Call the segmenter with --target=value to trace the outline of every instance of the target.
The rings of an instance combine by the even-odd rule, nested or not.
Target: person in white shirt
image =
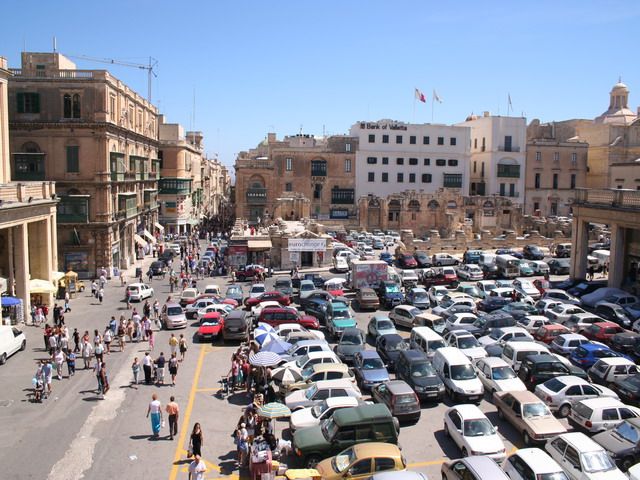
[[[145,384],[149,385],[150,384],[152,383],[152,367],[153,361],[151,357],[150,356],[149,352],[146,352],[144,357],[143,358],[142,362],[145,379]]]
[[[203,480],[205,472],[207,471],[205,462],[201,459],[200,455],[196,454],[188,469],[189,473],[188,480]]]
[[[157,395],[153,393],[152,400],[148,407],[147,414],[147,418],[151,417],[151,423],[153,435],[154,437],[158,437],[162,423],[162,407],[161,402],[157,399]]]

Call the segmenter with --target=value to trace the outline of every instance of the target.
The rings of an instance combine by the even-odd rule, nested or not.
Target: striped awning
[[[142,237],[137,234],[134,234],[134,240],[138,245],[144,247],[145,249],[148,245],[148,244]]]
[[[156,243],[156,239],[155,238],[148,230],[144,229],[143,232],[144,237],[146,237],[149,241],[150,243],[154,244]]]
[[[160,224],[161,223],[155,222],[155,224],[154,224],[156,228],[162,232],[166,229]]]

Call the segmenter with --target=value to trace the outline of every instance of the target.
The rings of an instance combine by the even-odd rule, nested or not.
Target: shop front
[[[288,255],[283,255],[283,260],[288,258],[290,264],[289,267],[297,266],[302,267],[319,267],[323,265],[327,246],[327,238],[289,238],[287,247]],[[288,266],[283,265],[283,269]]]

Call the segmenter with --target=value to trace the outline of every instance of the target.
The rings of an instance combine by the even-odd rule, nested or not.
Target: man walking
[[[178,430],[179,406],[175,401],[175,397],[171,395],[169,402],[166,407],[166,411],[168,415],[169,423],[169,439],[172,440],[174,436],[177,436]]]
[[[149,352],[146,352],[142,362],[145,379],[145,384],[149,386],[152,382],[152,360],[150,356]]]
[[[189,473],[188,480],[203,480],[205,472],[207,471],[205,463],[201,459],[200,455],[196,454],[188,469]]]
[[[155,362],[156,366],[157,382],[160,385],[164,385],[164,381],[165,369],[166,360],[163,352],[161,352],[159,357],[157,358]]]

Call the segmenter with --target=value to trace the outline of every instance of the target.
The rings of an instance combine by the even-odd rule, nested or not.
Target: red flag
[[[415,92],[415,98],[420,101],[424,103],[426,103],[426,98],[424,94],[418,89],[416,87]]]

